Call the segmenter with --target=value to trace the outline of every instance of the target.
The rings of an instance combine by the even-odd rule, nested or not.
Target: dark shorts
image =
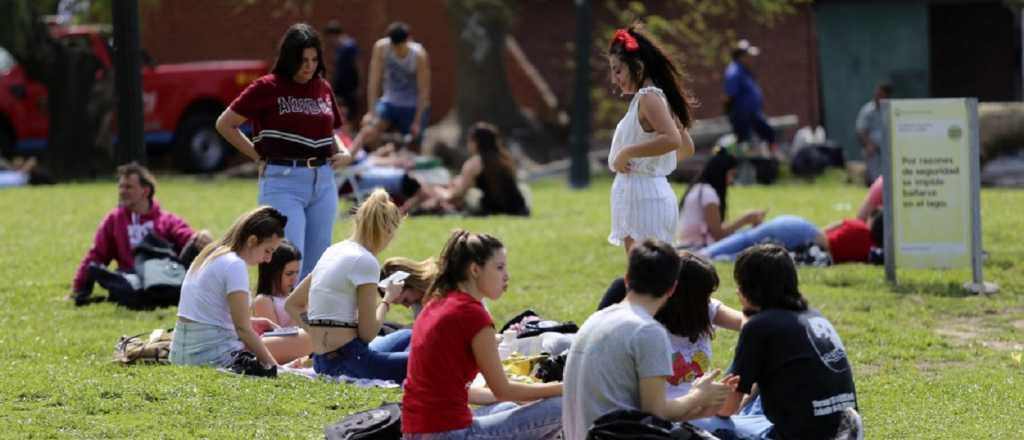
[[[378,102],[375,110],[378,117],[383,120],[388,122],[393,128],[402,134],[409,134],[413,122],[416,114],[416,106],[408,107],[398,106],[382,101]],[[429,108],[424,110],[421,123],[421,128],[426,128],[426,123],[429,119]]]

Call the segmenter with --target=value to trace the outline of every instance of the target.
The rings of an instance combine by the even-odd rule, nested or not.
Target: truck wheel
[[[209,112],[198,112],[187,115],[178,130],[175,142],[175,150],[178,166],[187,172],[212,172],[220,169],[231,147],[216,131],[215,124],[217,116]]]
[[[14,152],[14,135],[12,130],[0,121],[0,155],[7,158],[13,158]]]

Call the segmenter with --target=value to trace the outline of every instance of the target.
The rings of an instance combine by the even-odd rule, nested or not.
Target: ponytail
[[[504,247],[500,240],[488,234],[476,234],[458,228],[451,235],[446,243],[438,260],[438,274],[428,293],[431,299],[445,296],[450,291],[458,289],[458,285],[468,279],[467,273],[471,264],[482,266],[499,250]]]
[[[402,215],[398,207],[391,200],[386,191],[378,188],[360,205],[353,218],[354,226],[352,238],[375,254],[382,251],[391,235],[396,231],[402,220]]]

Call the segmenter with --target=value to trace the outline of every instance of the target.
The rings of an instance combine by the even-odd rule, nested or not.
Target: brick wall
[[[801,125],[820,124],[817,46],[813,23],[813,12],[810,6],[803,6],[798,13],[778,23],[771,29],[764,28],[751,19],[740,19],[737,26],[739,37],[748,39],[761,48],[763,54],[755,61],[754,68],[765,95],[765,110],[769,115],[796,114],[800,119]],[[549,82],[563,105],[571,105],[573,77],[571,67],[573,60],[570,49],[574,40],[575,24],[573,3],[542,0],[521,0],[520,20],[514,34],[527,54]],[[725,64],[709,67],[687,63],[686,70],[690,77],[689,86],[703,105],[695,111],[698,118],[720,116],[725,98],[721,82]],[[597,44],[591,59],[595,74],[593,80],[596,85],[609,84],[607,77],[607,63],[604,59],[605,45]],[[595,21],[611,22],[611,14],[597,7],[594,12]],[[686,60],[686,49],[676,47],[682,58]],[[657,11],[657,6],[650,6],[652,11]]]
[[[455,92],[453,35],[443,8],[444,0],[316,0],[308,2],[290,2],[299,5],[297,9],[282,8],[272,11],[262,6],[250,6],[230,0],[176,0],[172,2],[144,2],[141,14],[142,44],[159,63],[225,59],[262,59],[272,62],[276,58],[278,41],[291,24],[304,21],[321,31],[330,19],[336,19],[357,41],[361,48],[359,61],[364,86],[373,42],[384,36],[387,25],[393,21],[404,21],[410,25],[412,37],[427,48],[432,69],[432,118],[435,122],[453,106]],[[324,41],[326,66],[331,66],[332,58],[329,42]],[[280,5],[288,2],[273,2]]]
[[[289,25],[299,21],[306,21],[321,30],[330,19],[335,19],[355,37],[361,46],[360,64],[365,76],[369,61],[369,50],[392,20],[409,22],[414,39],[424,44],[430,55],[432,78],[432,120],[437,121],[451,109],[456,93],[454,32],[444,8],[445,0],[315,0],[308,2],[293,2],[298,8],[272,11],[260,6],[250,6],[227,0],[176,0],[172,2],[144,2],[142,14],[142,43],[159,63],[251,57],[273,61],[279,39]],[[766,99],[766,111],[772,115],[793,113],[799,116],[802,125],[819,123],[820,115],[817,53],[811,7],[804,7],[799,14],[788,18],[769,30],[748,19],[738,22],[739,34],[762,48],[762,54],[754,63]],[[573,1],[520,0],[517,20],[511,32],[558,99],[559,106],[568,110],[572,96],[572,47],[575,29]],[[718,116],[722,108],[723,94],[721,85],[723,66],[704,67],[692,65],[686,67],[691,78],[690,86],[703,104],[696,112],[698,118]],[[537,109],[543,106],[541,98],[517,66],[511,66],[509,80],[520,105]],[[600,44],[593,48],[594,84],[607,84],[606,64],[602,55],[605,48]],[[596,20],[609,21],[608,12],[596,9]],[[330,64],[330,50],[325,50],[325,57]]]

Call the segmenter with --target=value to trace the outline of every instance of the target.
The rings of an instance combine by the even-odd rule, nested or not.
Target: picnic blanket
[[[323,379],[331,382],[344,383],[366,388],[374,387],[379,388],[399,388],[401,385],[393,381],[385,380],[356,378],[344,375],[336,376],[330,376],[317,374],[312,367],[294,367],[287,365],[280,365],[278,369],[279,374],[292,374],[297,375],[311,379]]]

